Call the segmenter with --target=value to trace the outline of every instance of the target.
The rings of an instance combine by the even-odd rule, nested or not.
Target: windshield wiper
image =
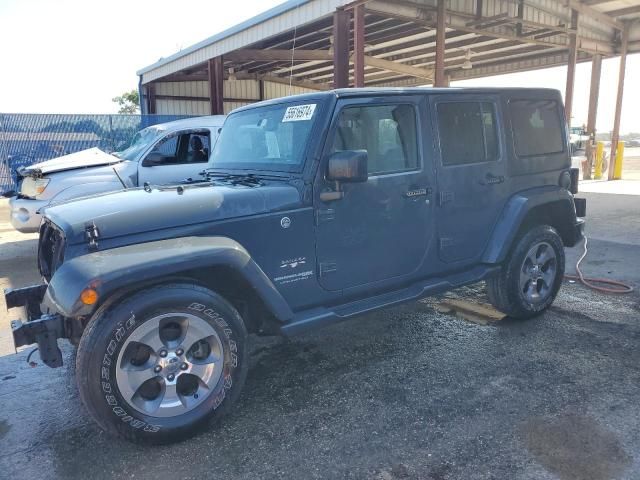
[[[280,180],[285,180],[289,178],[288,176],[274,175],[259,173],[236,173],[214,172],[207,169],[200,173],[208,180],[221,181],[235,185],[258,186],[263,184],[261,180],[267,180],[271,179]]]
[[[252,174],[217,174],[207,174],[207,179],[209,180],[220,181],[234,185],[259,186],[263,184],[259,178]]]

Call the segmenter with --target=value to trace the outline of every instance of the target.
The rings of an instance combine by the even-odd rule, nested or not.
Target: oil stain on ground
[[[520,433],[531,455],[544,467],[564,480],[605,480],[619,478],[632,461],[614,433],[598,424],[596,420],[587,416],[569,414],[558,417],[538,417],[530,419],[521,426]]]
[[[6,420],[0,420],[0,439],[2,439],[8,432],[11,428],[11,427]]]

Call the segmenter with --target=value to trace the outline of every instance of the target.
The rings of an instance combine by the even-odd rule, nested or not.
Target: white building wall
[[[208,81],[188,81],[186,82],[161,82],[155,83],[156,91],[156,95],[160,96],[164,95],[169,96],[178,96],[199,97],[208,98]]]
[[[297,86],[290,86],[285,84],[266,81],[264,83],[264,95],[265,99],[269,99],[278,98],[290,95],[295,95],[307,93],[312,93],[318,91],[309,88],[305,88]]]
[[[156,105],[156,113],[166,115],[210,115],[208,81],[187,81],[185,82],[161,82],[155,83]],[[258,80],[249,79],[247,80],[225,80],[223,88],[224,96],[224,109],[225,115],[237,108],[251,104],[260,100],[260,86]],[[287,96],[315,92],[312,89],[266,81],[264,81],[264,100]]]
[[[210,105],[208,99],[205,101],[181,100],[176,100],[156,99],[156,113],[163,115],[192,115],[201,116],[210,114]]]

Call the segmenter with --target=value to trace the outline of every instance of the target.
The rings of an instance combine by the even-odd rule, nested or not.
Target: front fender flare
[[[42,305],[50,312],[56,312],[66,317],[86,316],[92,314],[96,307],[84,305],[79,299],[81,291],[90,286],[97,291],[100,299],[106,299],[116,291],[160,278],[178,274],[190,270],[222,266],[234,269],[249,283],[275,318],[283,322],[292,318],[293,314],[289,306],[270,280],[242,246],[234,240],[224,237],[182,237],[132,245],[90,253],[76,257],[64,263],[55,273],[47,289]]]

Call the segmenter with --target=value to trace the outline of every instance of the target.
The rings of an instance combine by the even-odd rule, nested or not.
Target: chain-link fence
[[[127,147],[136,132],[148,126],[180,119],[187,117],[172,115],[86,115],[64,114],[0,114],[0,194],[15,189],[17,168],[40,162],[64,155],[95,147],[107,152],[119,151]]]

